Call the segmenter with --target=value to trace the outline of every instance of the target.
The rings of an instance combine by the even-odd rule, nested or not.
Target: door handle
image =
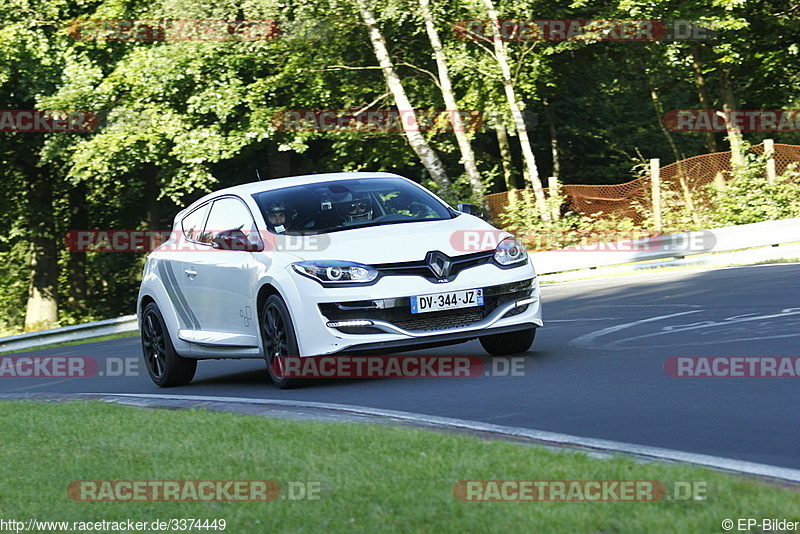
[[[183,272],[191,279],[195,279],[194,278],[197,274],[197,272],[193,269],[187,269]]]

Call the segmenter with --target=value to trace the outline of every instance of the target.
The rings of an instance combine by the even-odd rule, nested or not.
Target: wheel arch
[[[144,309],[148,304],[152,302],[156,302],[155,298],[149,294],[145,294],[139,299],[137,312],[140,316]]]
[[[153,303],[158,307],[163,319],[166,324],[168,334],[176,351],[183,357],[189,356],[191,352],[190,346],[178,337],[178,332],[181,328],[180,320],[176,309],[164,287],[159,281],[148,280],[149,283],[145,289],[141,290],[137,298],[137,317],[139,330],[141,333],[142,325],[142,315],[145,308],[148,304]]]
[[[276,295],[281,298],[289,313],[301,355],[306,354],[306,349],[302,333],[304,329],[303,321],[305,317],[303,310],[302,296],[299,292],[297,287],[293,285],[287,287],[283,284],[275,283],[279,280],[266,280],[260,285],[256,299],[257,313],[260,321],[263,308],[268,297],[272,295]],[[259,325],[259,342],[261,345],[262,354],[264,349]]]
[[[286,300],[285,296],[283,296],[276,286],[269,282],[265,282],[267,283],[262,284],[258,291],[256,303],[259,314],[267,298],[272,295],[275,294],[279,295],[285,302]]]

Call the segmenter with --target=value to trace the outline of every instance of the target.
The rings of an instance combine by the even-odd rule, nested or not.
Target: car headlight
[[[500,242],[495,249],[494,258],[497,263],[503,266],[507,266],[517,264],[526,261],[528,257],[527,251],[520,241],[513,237],[507,237]]]
[[[300,274],[314,279],[323,284],[339,284],[368,283],[376,279],[378,275],[377,270],[369,266],[353,262],[330,260],[324,260],[320,261],[307,261],[297,262],[292,264],[293,269]]]

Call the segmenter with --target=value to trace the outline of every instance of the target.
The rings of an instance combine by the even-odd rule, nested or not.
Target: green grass
[[[544,448],[411,428],[359,423],[309,423],[199,410],[154,410],[91,402],[53,404],[11,401],[0,403],[1,452],[0,507],[2,519],[81,521],[147,521],[186,518],[226,519],[228,533],[304,532],[459,533],[467,532],[630,533],[722,532],[720,524],[724,518],[800,518],[800,492],[692,467],[637,462],[627,459],[599,460],[577,453],[555,452]],[[453,497],[453,485],[460,480],[501,480],[625,480],[706,481],[710,487],[708,500],[681,502],[462,502]],[[319,481],[324,489],[320,500],[254,503],[220,502],[74,502],[66,496],[69,482],[87,480],[240,480],[278,480],[284,489],[289,481]]]

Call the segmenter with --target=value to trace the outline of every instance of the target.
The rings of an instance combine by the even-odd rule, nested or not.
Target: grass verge
[[[462,532],[649,533],[722,532],[721,523],[725,518],[780,518],[800,520],[800,492],[694,467],[639,463],[628,459],[598,460],[582,454],[551,451],[543,448],[411,428],[376,425],[297,422],[198,410],[181,411],[151,410],[93,402],[52,404],[11,401],[0,403],[0,427],[2,431],[0,498],[3,519],[65,521],[151,521],[187,518],[225,519],[227,533],[300,532],[369,532],[436,533]],[[460,480],[643,480],[705,482],[708,486],[708,500],[644,502],[462,502],[454,497],[453,487]],[[284,496],[291,483],[319,483],[323,489],[318,500],[278,500],[271,502],[74,502],[66,494],[69,483],[88,480],[271,480],[279,482]],[[206,528],[191,532],[213,532]]]
[[[131,331],[84,339],[80,339],[56,343],[46,344],[25,349],[0,350],[0,354],[11,353],[21,353],[45,349],[84,344],[133,337],[139,337],[139,331]]]

